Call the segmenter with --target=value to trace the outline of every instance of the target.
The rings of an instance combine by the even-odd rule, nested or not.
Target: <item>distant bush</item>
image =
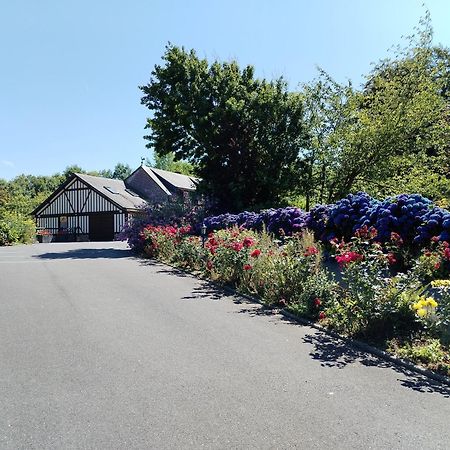
[[[0,245],[8,245],[18,243],[28,243],[34,240],[36,231],[34,222],[29,218],[16,214],[8,212],[3,212],[0,217]]]

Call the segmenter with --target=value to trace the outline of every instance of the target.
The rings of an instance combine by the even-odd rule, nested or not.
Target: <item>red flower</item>
[[[308,247],[307,247],[305,252],[304,255],[305,256],[307,257],[315,255],[319,253],[318,249],[316,247],[312,246]]]
[[[439,236],[433,236],[431,239],[431,241],[435,243],[439,242]]]
[[[212,270],[213,266],[213,264],[211,260],[208,260],[206,264],[206,266],[208,270]]]
[[[394,253],[391,252],[387,254],[386,257],[389,264],[392,265],[396,264],[397,260],[394,254]]]
[[[430,250],[426,250],[424,253],[424,254],[426,257],[430,257],[432,254]]]
[[[321,299],[320,298],[316,298],[314,301],[314,305],[317,307],[321,305],[322,303]]]
[[[449,243],[447,241],[443,241],[442,244],[445,248],[448,248],[449,247]]]
[[[441,264],[440,262],[436,262],[434,266],[435,269],[438,270],[440,268]]]
[[[326,318],[326,315],[322,310],[319,314],[319,320],[322,320]]]
[[[365,225],[359,229],[355,232],[355,237],[356,237],[364,239],[373,239],[377,236],[378,232],[377,232],[376,228],[372,227],[368,228],[367,225]]]
[[[253,267],[249,264],[245,264],[243,267],[244,270],[247,271],[251,270],[252,268]]]
[[[244,238],[243,242],[243,246],[247,248],[251,247],[254,243],[255,242],[251,237],[247,237],[245,238]]]
[[[448,247],[447,246],[444,250],[443,255],[444,258],[448,260],[450,260],[450,248]]]
[[[350,263],[353,262],[357,261],[361,261],[364,259],[363,255],[357,253],[352,251],[347,251],[349,252],[346,252],[341,255],[336,256],[336,260],[340,266],[340,267],[344,267]]]
[[[250,256],[254,258],[258,257],[261,253],[261,250],[257,249],[255,249],[251,252]]]
[[[234,250],[238,252],[242,250],[243,246],[243,244],[239,242],[234,242],[231,246],[233,250]]]

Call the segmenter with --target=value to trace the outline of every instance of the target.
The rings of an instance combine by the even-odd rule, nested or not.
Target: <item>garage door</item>
[[[91,214],[89,217],[89,237],[90,241],[110,241],[114,239],[114,214],[110,213],[98,213],[96,214]]]

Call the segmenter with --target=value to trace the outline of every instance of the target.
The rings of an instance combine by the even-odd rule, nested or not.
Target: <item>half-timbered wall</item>
[[[126,222],[127,216],[122,210],[92,189],[86,185],[79,179],[75,179],[66,186],[64,190],[60,193],[40,210],[35,213],[37,229],[47,229],[56,233],[60,226],[58,217],[67,216],[67,226],[73,233],[89,235],[89,216],[93,214],[102,213],[114,213],[114,233],[119,233],[122,229]]]
[[[68,216],[68,228],[75,231],[78,234],[89,234],[89,216],[87,215]],[[37,217],[36,222],[38,229],[58,230],[59,226],[59,221],[58,217]],[[117,233],[121,232],[126,222],[126,214],[122,213],[114,213],[114,233]]]
[[[80,214],[94,212],[121,212],[119,208],[77,179],[75,179],[57,196],[51,202],[35,214],[41,217],[47,215]]]

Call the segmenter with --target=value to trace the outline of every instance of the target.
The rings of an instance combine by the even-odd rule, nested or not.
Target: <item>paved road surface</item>
[[[278,448],[325,449],[450,449],[450,393],[443,386],[346,347],[313,329],[293,324],[276,315],[267,314],[257,306],[241,302],[191,277],[178,275],[165,266],[133,259],[123,243],[81,244],[43,244],[0,249],[0,449],[179,449],[221,448],[267,449]]]

